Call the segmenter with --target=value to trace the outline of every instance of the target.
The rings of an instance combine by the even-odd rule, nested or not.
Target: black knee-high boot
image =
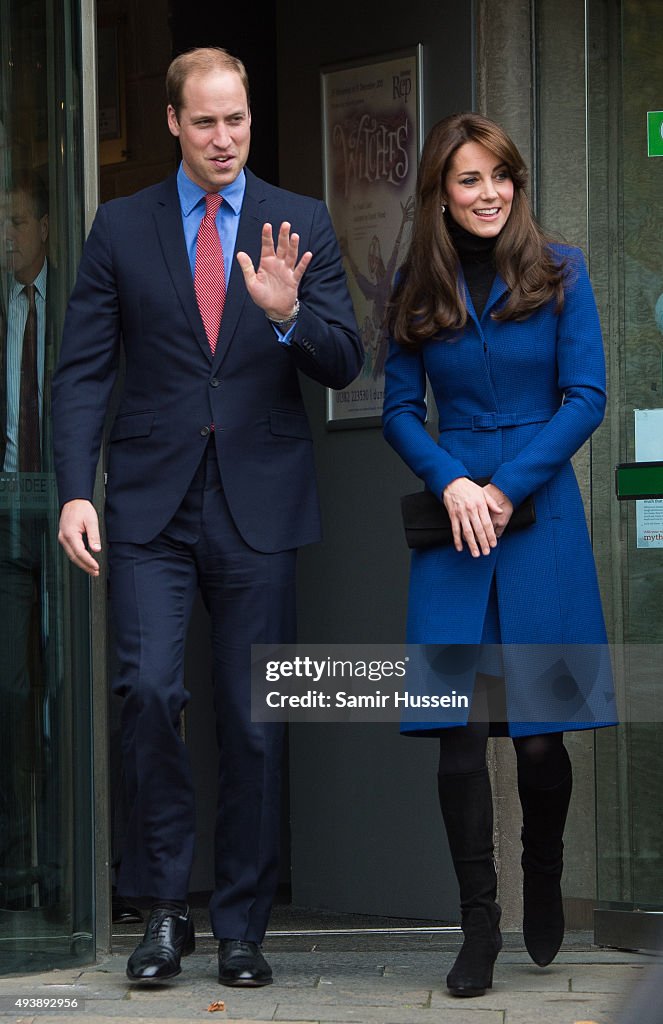
[[[561,879],[563,864],[563,835],[572,789],[572,776],[570,771],[557,785],[549,788],[530,789],[519,779],[518,789],[523,813],[522,843],[523,891],[524,908],[523,923],[523,934],[526,947],[534,962],[541,966],[550,964],[559,950],[564,936],[564,919],[561,888]]]
[[[453,995],[464,997],[481,996],[492,986],[493,967],[502,943],[499,925],[501,910],[496,902],[497,880],[493,854],[493,810],[491,786],[487,768],[468,773],[438,775],[439,799],[455,870],[460,887],[461,921],[464,937],[463,946],[447,978],[447,986]]]

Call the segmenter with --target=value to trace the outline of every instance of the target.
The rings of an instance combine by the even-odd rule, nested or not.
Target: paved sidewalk
[[[19,1024],[115,1024],[125,1020],[137,1024],[168,1024],[172,1022],[274,1021],[313,1024],[582,1024],[620,1024],[621,1010],[656,961],[654,957],[592,948],[589,933],[571,933],[555,963],[544,970],[534,966],[523,949],[521,935],[508,935],[496,966],[494,988],[483,997],[467,1000],[449,997],[443,981],[459,946],[459,938],[447,935],[386,935],[270,936],[263,947],[275,973],[275,984],[261,989],[243,990],[225,988],[216,982],[216,944],[210,935],[198,936],[196,953],[183,961],[183,972],[174,982],[158,986],[132,986],[125,977],[126,957],[133,945],[133,936],[125,936],[122,950],[92,966],[59,970],[38,975],[0,978],[0,1022]],[[18,1011],[13,1004],[17,998],[77,999],[80,1007],[74,1012]],[[208,1010],[217,1001],[224,1002],[224,1009]]]

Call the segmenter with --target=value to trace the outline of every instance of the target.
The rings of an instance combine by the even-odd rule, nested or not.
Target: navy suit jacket
[[[198,308],[186,250],[176,176],[127,198],[113,200],[99,208],[85,248],[65,320],[61,355],[53,383],[53,417],[56,468],[61,505],[74,498],[91,499],[107,407],[124,347],[125,371],[117,414],[111,429],[107,469],[106,526],[108,540],[147,543],[167,525],[190,485],[214,424],[220,472],[231,514],[245,542],[265,553],[288,549],[320,539],[320,526],[310,429],[302,401],[297,370],[331,388],[345,387],[360,371],[362,351],[334,232],[324,203],[271,186],[248,172],[236,246],[259,262],[262,224],[288,221],[300,236],[300,253],[310,249],[314,255],[299,287],[301,310],[288,347],[280,344],[270,323],[248,295],[239,265],[234,260],[216,352],[212,355]]]

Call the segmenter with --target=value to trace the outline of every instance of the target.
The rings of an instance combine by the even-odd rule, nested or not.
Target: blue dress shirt
[[[223,252],[226,287],[227,293],[234,262],[235,249],[240,217],[246,186],[246,177],[243,169],[233,182],[218,191],[223,199],[216,216],[216,224]],[[177,181],[186,245],[192,276],[194,276],[198,232],[205,213],[205,199],[207,192],[189,178],[181,162],[178,170]],[[284,335],[276,326],[272,325],[279,341],[284,344],[289,344],[290,335],[294,329],[294,325]]]
[[[226,286],[227,291],[234,260],[234,255],[240,217],[246,184],[245,175],[243,169],[236,179],[229,185],[221,189],[219,193],[223,199],[216,216],[216,224],[223,250]],[[207,192],[189,178],[180,163],[177,178],[177,183],[187,250],[192,276],[194,275],[198,232],[205,212],[205,199]]]

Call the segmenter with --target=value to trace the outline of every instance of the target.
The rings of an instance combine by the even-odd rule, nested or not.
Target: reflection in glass
[[[89,683],[87,602],[79,581],[70,580],[57,546],[58,505],[53,468],[50,415],[50,390],[71,266],[80,251],[79,213],[71,208],[77,192],[76,142],[74,54],[64,52],[64,38],[71,38],[70,11],[54,0],[0,1],[1,40],[0,117],[0,970],[21,971],[93,956],[92,940]]]
[[[648,156],[647,113],[663,106],[663,52],[659,44],[663,27],[663,8],[658,0],[626,0],[615,6],[592,0],[588,5],[589,107],[588,111],[590,188],[589,195],[592,267],[597,269],[602,320],[614,359],[610,384],[612,433],[600,473],[611,480],[615,463],[636,461],[634,410],[663,409],[663,257],[660,204],[663,157]],[[617,669],[624,682],[621,692],[624,724],[612,735],[597,736],[597,820],[599,840],[598,893],[601,902],[612,909],[663,910],[663,805],[659,797],[663,767],[663,706],[661,686],[661,644],[663,640],[663,546],[638,547],[635,501],[619,503],[611,496],[596,512],[595,535],[607,556],[605,572],[610,574],[615,612],[615,640],[624,642],[623,657]],[[643,670],[641,651],[655,651]]]

